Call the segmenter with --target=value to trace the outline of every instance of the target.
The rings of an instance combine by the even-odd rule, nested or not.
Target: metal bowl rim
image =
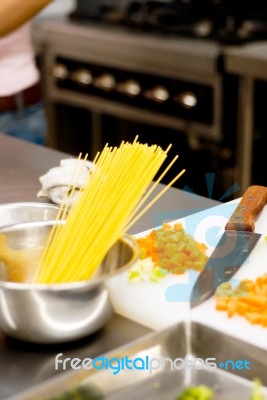
[[[1,210],[2,209],[9,208],[13,209],[14,208],[31,207],[38,208],[42,208],[55,209],[59,210],[59,206],[55,204],[48,203],[42,202],[12,202],[8,203],[1,203],[0,206],[0,212]]]
[[[0,288],[6,289],[19,290],[27,290],[56,291],[62,291],[79,289],[87,287],[93,287],[102,284],[104,280],[124,271],[134,264],[138,259],[140,254],[138,245],[132,236],[126,234],[118,240],[128,242],[133,252],[131,259],[122,267],[117,270],[110,273],[104,274],[99,277],[84,281],[80,281],[64,283],[43,284],[25,283],[12,282],[0,281]],[[23,230],[25,228],[30,228],[50,226],[54,225],[56,223],[61,225],[66,221],[60,220],[41,221],[27,222],[21,223],[0,227],[0,234],[2,233],[19,230]]]

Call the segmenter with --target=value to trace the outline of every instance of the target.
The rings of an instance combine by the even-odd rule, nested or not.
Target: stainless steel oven
[[[221,45],[215,42],[190,38],[178,38],[174,35],[134,31],[128,27],[83,22],[64,21],[60,22],[44,22],[40,31],[40,41],[44,44],[43,77],[46,103],[49,120],[49,145],[75,154],[80,151],[89,151],[90,158],[107,142],[116,146],[122,139],[131,140],[137,133],[141,141],[155,142],[163,146],[173,142],[172,152],[180,154],[180,165],[176,168],[187,167],[187,173],[178,186],[189,186],[197,193],[207,195],[205,173],[216,172],[217,198],[232,182],[233,178],[235,99],[235,87],[237,83],[235,77],[223,75],[221,65]],[[227,90],[231,90],[231,96],[226,95]]]

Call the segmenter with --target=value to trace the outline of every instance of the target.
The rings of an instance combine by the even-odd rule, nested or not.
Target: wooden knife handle
[[[253,232],[255,227],[255,222],[258,216],[262,210],[267,201],[267,187],[254,185],[248,188],[244,194],[239,204],[226,225],[224,230],[248,231]]]

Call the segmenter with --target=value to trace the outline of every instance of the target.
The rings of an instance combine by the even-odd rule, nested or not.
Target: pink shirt
[[[39,80],[39,74],[35,64],[35,61],[33,47],[31,41],[30,23],[27,23],[12,33],[0,39],[0,96],[6,96],[14,94],[31,86]]]

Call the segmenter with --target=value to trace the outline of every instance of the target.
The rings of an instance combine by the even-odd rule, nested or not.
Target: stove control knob
[[[175,101],[184,108],[186,109],[190,109],[194,108],[197,104],[198,100],[197,101],[197,97],[193,92],[185,91],[187,92],[183,92],[179,95],[175,97]]]
[[[64,64],[58,63],[56,63],[53,68],[52,74],[54,75],[52,76],[58,80],[64,80],[68,78],[69,73],[67,68]]]
[[[94,86],[105,91],[111,91],[115,88],[116,82],[114,76],[108,73],[106,73],[96,78],[93,82]]]
[[[162,103],[168,100],[170,96],[168,91],[165,87],[161,86],[157,86],[149,90],[148,89],[145,93],[145,96],[150,99],[157,102]]]
[[[130,97],[134,97],[139,95],[141,91],[141,87],[139,83],[137,81],[133,80],[128,80],[118,85],[118,91]]]
[[[91,71],[85,68],[80,68],[71,73],[71,77],[72,81],[73,81],[81,86],[87,86],[91,84],[92,82],[92,76]]]

